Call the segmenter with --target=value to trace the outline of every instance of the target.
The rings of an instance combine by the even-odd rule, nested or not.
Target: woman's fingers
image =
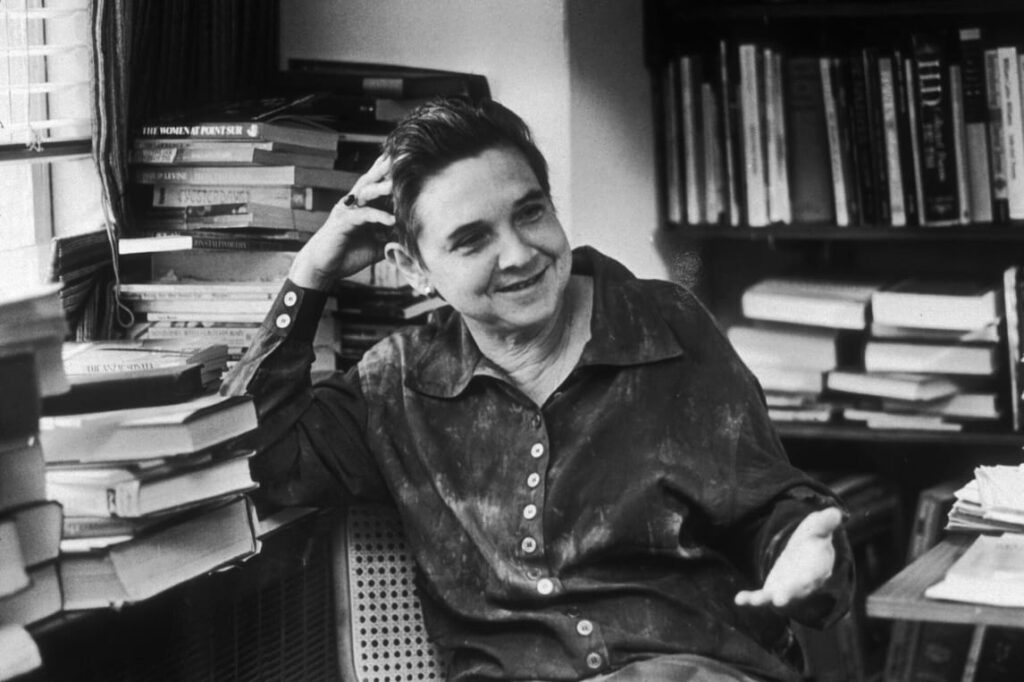
[[[365,173],[356,180],[348,194],[355,197],[357,204],[362,205],[373,199],[391,192],[391,185],[388,176],[391,166],[390,159],[384,156],[379,156]],[[383,191],[380,185],[386,182],[387,188]]]

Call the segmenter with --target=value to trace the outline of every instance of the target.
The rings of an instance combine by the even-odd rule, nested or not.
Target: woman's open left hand
[[[392,185],[389,175],[390,160],[382,156],[376,160],[371,168],[356,181],[344,200],[335,205],[326,221],[297,254],[289,273],[289,278],[298,286],[314,289],[327,289],[332,281],[349,276],[381,260],[390,229],[395,223],[395,217],[387,211],[367,205],[370,201],[391,193]]]
[[[735,597],[735,604],[756,607],[770,605],[778,609],[784,609],[809,596],[819,589],[832,574],[836,556],[832,537],[842,522],[842,511],[833,507],[809,514],[796,528],[768,574],[761,589],[739,592]]]

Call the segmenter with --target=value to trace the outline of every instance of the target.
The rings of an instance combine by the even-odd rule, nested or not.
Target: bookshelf
[[[911,196],[912,184],[921,180],[908,171],[925,162],[904,150],[921,131],[902,127],[900,108],[894,106],[896,131],[908,133],[887,149],[871,127],[881,121],[866,119],[868,133],[854,129],[855,58],[875,50],[864,64],[869,73],[886,54],[905,66],[917,59],[911,37],[930,33],[943,36],[944,59],[962,70],[958,30],[969,27],[980,28],[983,48],[1020,44],[1019,27],[1024,7],[1010,1],[976,2],[949,0],[930,2],[685,2],[650,0],[645,4],[645,55],[651,78],[656,124],[661,229],[654,239],[665,260],[674,265],[673,277],[694,287],[725,327],[745,321],[740,299],[747,287],[769,277],[876,277],[890,282],[903,277],[999,279],[1004,269],[1024,263],[1024,223],[1019,219],[972,220],[963,194],[958,196],[963,212],[954,223],[939,226],[912,214],[923,206]],[[761,138],[762,175],[750,176],[750,148],[745,146],[743,71],[738,63],[741,44],[758,46],[757,87],[772,88],[765,54],[779,54],[780,134],[793,141],[795,129],[789,62],[830,57],[838,95],[837,104],[851,120],[837,119],[847,202],[838,200],[834,166],[814,169],[829,180],[831,216],[814,219],[796,215],[798,162],[795,145],[781,141],[783,175],[789,183],[786,212],[763,220],[755,206],[772,202],[771,135]],[[862,428],[850,422],[778,423],[782,438],[850,443],[900,443],[925,453],[931,444],[955,445],[966,451],[979,448],[1019,448],[1023,439],[1004,418],[981,428],[972,423],[961,433],[924,433],[911,430]],[[879,171],[875,165],[898,153],[909,158],[911,166],[882,168],[884,174],[905,176],[906,225],[896,226],[896,190],[879,183],[867,188],[860,166]],[[892,91],[913,108],[916,62],[907,69],[894,68],[894,78],[907,73],[907,82]],[[1005,360],[989,386],[1008,407],[1012,392]],[[772,106],[760,92],[761,127],[767,129]],[[749,188],[767,184],[767,198],[757,199]],[[966,160],[950,168],[967,178]],[[839,203],[851,207],[845,224],[840,214]],[[732,177],[729,173],[728,144],[734,149]],[[880,87],[865,76],[867,90]],[[999,344],[1005,354],[1005,326]]]
[[[983,63],[980,80],[966,79],[960,29],[980,28],[982,51],[1004,46],[1024,47],[1024,4],[1010,0],[975,0],[822,2],[810,0],[709,2],[645,1],[645,57],[652,84],[660,227],[654,241],[676,280],[693,287],[723,327],[766,324],[748,317],[741,297],[754,284],[773,277],[878,280],[890,283],[909,277],[982,280],[999,289],[1004,271],[1024,263],[1024,215],[998,211],[996,185],[976,185],[965,139],[969,116],[963,95],[966,84],[983,93],[982,117],[972,112],[988,142],[999,110],[983,97],[992,89]],[[970,422],[959,432],[872,427],[844,419],[842,408],[820,423],[775,422],[793,461],[806,469],[871,470],[897,481],[907,511],[921,490],[948,478],[969,480],[973,466],[984,463],[1019,462],[1024,433],[1013,427],[1010,406],[1015,392],[1010,373],[1018,364],[1007,345],[1008,327],[1001,321],[996,343],[1004,360],[984,390],[999,395],[1004,415],[985,426]],[[1002,624],[1021,615],[922,600],[923,581],[935,582],[955,556],[956,543],[945,543],[864,600],[872,627],[886,627],[890,619]],[[947,187],[957,209],[947,221],[936,220],[934,211],[942,195],[922,160],[920,116],[920,46],[937,35],[951,128],[946,168],[965,181]],[[972,212],[976,186],[997,210]],[[885,98],[883,59],[891,67],[890,100]],[[825,388],[819,394],[823,401],[851,399]],[[744,66],[741,46],[754,45],[753,55]],[[861,341],[875,339],[868,316]],[[817,118],[804,118],[811,101]],[[763,136],[747,146],[758,126]],[[991,172],[993,156],[982,156]]]

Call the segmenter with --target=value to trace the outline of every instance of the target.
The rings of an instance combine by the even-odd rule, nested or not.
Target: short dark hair
[[[419,106],[397,124],[384,142],[383,153],[393,161],[391,168],[393,208],[397,221],[395,238],[418,260],[420,255],[416,242],[421,228],[414,213],[416,202],[427,180],[455,162],[476,156],[489,149],[510,148],[520,152],[535,175],[545,195],[550,196],[550,185],[546,160],[534,142],[528,126],[518,115],[502,105],[490,99],[474,103],[459,98],[435,98]]]

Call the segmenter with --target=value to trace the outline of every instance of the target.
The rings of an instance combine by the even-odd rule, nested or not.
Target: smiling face
[[[571,250],[550,200],[521,153],[511,148],[491,148],[476,156],[454,162],[426,181],[414,205],[420,228],[417,241],[422,263],[410,258],[397,260],[416,287],[431,286],[465,317],[471,329],[498,335],[534,332],[555,321],[562,308],[563,296],[571,271]]]

